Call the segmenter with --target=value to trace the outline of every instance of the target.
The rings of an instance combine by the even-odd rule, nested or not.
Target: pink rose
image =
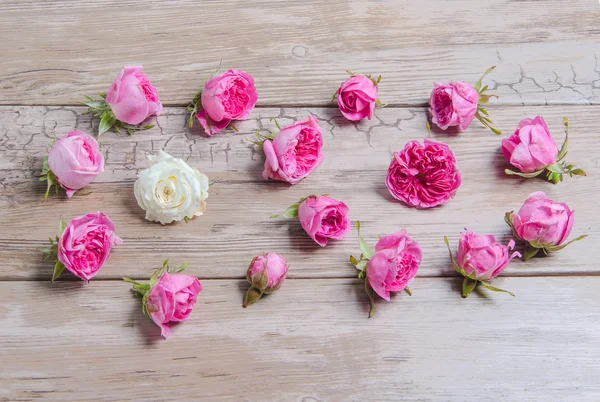
[[[247,271],[246,277],[251,286],[246,294],[244,302],[244,308],[252,304],[262,297],[263,294],[269,294],[274,292],[280,288],[286,277],[288,269],[287,262],[283,257],[275,253],[267,253],[263,255],[255,257],[251,262]]]
[[[467,276],[480,281],[486,281],[494,278],[500,274],[506,267],[511,260],[516,257],[521,257],[520,253],[514,252],[509,257],[509,250],[514,249],[515,242],[511,239],[506,247],[498,243],[493,235],[478,235],[471,231],[467,230],[466,234],[461,234],[461,238],[459,243],[456,263],[464,272]]]
[[[440,129],[445,130],[449,127],[454,126],[458,126],[462,131],[466,130],[471,123],[477,112],[479,96],[477,90],[472,86],[463,82],[452,82],[447,85],[441,84],[436,82],[430,96],[430,105],[429,112],[432,117],[432,122],[437,125]]]
[[[58,260],[72,273],[76,276],[88,282],[96,275],[109,256],[113,246],[117,246],[122,244],[122,240],[115,234],[115,228],[113,222],[102,212],[97,212],[80,216],[75,218],[67,225],[58,242]]]
[[[318,244],[323,247],[327,245],[329,238],[341,240],[350,230],[350,220],[348,216],[349,209],[345,203],[326,196],[311,196],[301,203],[298,209],[298,217],[303,228],[309,236]]]
[[[519,124],[514,133],[510,138],[506,138],[502,140],[502,150],[504,155],[509,162],[523,173],[532,173],[536,171],[542,170],[547,166],[555,163],[558,153],[558,148],[552,137],[544,120],[540,115],[532,119],[523,119]]]
[[[151,85],[149,79],[142,71],[143,66],[135,67],[124,67],[111,86],[106,95],[106,101],[110,106],[113,113],[118,120],[132,125],[136,125],[142,122],[152,115],[160,115],[162,111],[162,105],[158,97],[158,93],[155,87]]]
[[[378,96],[378,89],[374,82],[369,78],[363,75],[355,75],[343,82],[337,92],[337,101],[341,112],[346,119],[356,121],[366,118],[370,120],[374,112]]]
[[[375,255],[367,262],[366,273],[369,284],[375,293],[387,301],[390,301],[390,292],[399,292],[406,288],[415,276],[417,272],[422,259],[422,253],[420,245],[407,235],[407,231],[403,230],[394,234],[382,237],[377,243],[375,247]]]
[[[295,184],[310,174],[313,170],[319,166],[323,159],[322,147],[323,143],[321,129],[316,119],[311,115],[307,120],[294,123],[288,126],[281,128],[272,141],[268,139],[264,141],[263,148],[266,158],[262,175],[265,180],[270,179],[285,181],[291,184]]]
[[[161,336],[167,338],[170,332],[170,328],[169,323],[176,322],[181,322],[188,319],[196,302],[198,293],[202,290],[201,284],[196,277],[183,274],[171,274],[165,271],[147,293],[146,309],[151,318],[161,329]]]
[[[202,110],[198,111],[197,116],[207,135],[211,136],[217,133],[230,124],[232,120],[242,120],[247,118],[254,107],[258,99],[258,94],[254,85],[254,79],[248,74],[240,70],[230,69],[223,73],[210,79],[205,84],[201,96]]]
[[[456,193],[461,183],[461,174],[457,167],[454,155],[446,144],[440,143],[425,139],[422,146],[418,141],[409,141],[402,151],[395,153],[388,170],[386,185],[393,197],[417,208],[428,208],[447,203]]]
[[[50,150],[48,158],[48,166],[57,179],[59,183],[66,191],[67,197],[70,198],[78,190],[90,184],[99,173],[103,172],[104,168],[104,159],[97,142],[94,138],[81,131],[72,131],[61,138],[54,144]]]

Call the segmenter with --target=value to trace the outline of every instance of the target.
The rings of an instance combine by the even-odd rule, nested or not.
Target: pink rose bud
[[[353,121],[358,121],[366,118],[371,120],[373,113],[378,102],[378,93],[377,84],[381,77],[376,81],[367,76],[362,75],[353,75],[348,79],[342,83],[336,94],[339,108],[343,116],[347,119]]]
[[[143,67],[138,66],[134,67],[124,67],[109,89],[106,95],[106,101],[109,105],[117,120],[132,125],[138,125],[149,117],[155,115],[160,115],[162,111],[162,103],[160,102],[156,88],[150,84],[148,77],[142,71]]]
[[[258,99],[258,94],[254,84],[254,80],[252,76],[240,70],[231,69],[206,81],[203,89],[194,99],[188,108],[191,115],[196,117],[204,129],[207,135],[212,136],[227,127],[234,120],[244,120],[249,116]],[[190,118],[190,127],[193,122]]]
[[[46,193],[47,198],[51,186],[57,183],[66,190],[67,197],[70,199],[75,192],[91,183],[99,173],[103,172],[104,168],[104,159],[97,142],[94,138],[81,131],[72,131],[54,143],[49,152],[48,158],[43,170],[42,174],[48,182],[48,189]]]
[[[542,250],[546,253],[561,250],[569,244],[587,237],[586,235],[581,236],[567,243],[564,243],[570,234],[574,223],[574,211],[570,210],[567,204],[555,202],[547,198],[545,192],[534,192],[528,197],[523,205],[517,213],[512,212],[508,212],[505,217],[506,221],[512,229],[517,238],[528,243],[524,255],[524,259],[528,259],[532,257]]]
[[[456,193],[461,183],[461,174],[456,165],[456,160],[448,145],[425,139],[423,145],[417,141],[409,141],[401,152],[395,152],[388,170],[386,185],[393,197],[417,208],[431,208],[448,202]]]
[[[311,116],[306,120],[297,122],[282,128],[273,137],[260,137],[266,158],[262,175],[265,180],[270,179],[285,181],[291,184],[295,184],[307,176],[320,165],[323,159],[323,141],[320,127],[315,117]]]
[[[286,277],[288,269],[287,262],[282,256],[274,253],[267,253],[263,255],[255,257],[251,262],[247,271],[246,277],[251,286],[246,293],[243,306],[246,307],[252,304],[261,298],[263,294],[269,294],[274,292],[280,288]]]
[[[170,333],[170,327],[172,323],[186,321],[189,317],[197,301],[197,295],[201,292],[202,287],[197,277],[179,273],[187,267],[187,264],[175,269],[171,269],[168,264],[168,259],[163,263],[163,267],[156,271],[151,278],[149,284],[143,284],[135,281],[129,278],[122,278],[127,282],[133,284],[133,289],[138,295],[143,297],[142,301],[143,305],[143,311],[149,315],[157,326],[161,327],[161,336],[166,339]]]
[[[95,276],[108,258],[112,247],[121,245],[123,241],[115,234],[115,227],[112,221],[101,211],[80,216],[73,219],[67,224],[63,221],[61,228],[62,232],[57,240],[55,251],[58,259],[53,276],[53,281],[60,276],[65,268],[79,278],[88,282]],[[49,254],[54,250],[41,250]]]

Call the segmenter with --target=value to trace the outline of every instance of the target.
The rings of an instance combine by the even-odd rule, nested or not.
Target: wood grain
[[[88,95],[105,92],[123,65],[143,65],[166,105],[185,105],[223,58],[223,68],[240,68],[255,76],[261,105],[326,105],[345,76],[345,70],[384,75],[380,92],[383,103],[419,105],[426,103],[434,80],[459,80],[474,82],[491,65],[499,66],[488,82],[500,96],[499,104],[598,103],[600,96],[600,68],[598,62],[598,2],[558,0],[526,1],[500,0],[484,5],[468,0],[442,2],[434,0],[389,0],[370,2],[355,0],[264,1],[260,0],[195,2],[191,0],[160,2],[102,0],[98,1],[27,1],[5,0],[0,5],[0,84],[0,104],[75,105]]]
[[[497,283],[516,292],[516,296],[486,292],[463,299],[458,295],[458,279],[417,279],[413,286],[414,296],[399,295],[388,304],[378,299],[375,317],[367,319],[368,301],[359,280],[289,280],[275,293],[245,310],[240,306],[247,283],[233,280],[207,280],[190,320],[174,328],[168,340],[159,339],[159,329],[141,312],[140,301],[132,295],[126,283],[110,282],[45,284],[36,282],[0,283],[0,352],[4,364],[0,376],[0,401],[50,400],[73,401],[104,400],[327,401],[402,400],[447,401],[563,400],[596,401],[600,390],[597,357],[600,352],[599,310],[595,308],[600,278],[502,278]]]

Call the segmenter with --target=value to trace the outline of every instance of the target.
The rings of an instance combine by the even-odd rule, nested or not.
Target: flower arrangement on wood
[[[89,184],[95,179],[97,175],[104,171],[104,159],[97,142],[94,138],[81,131],[71,131],[53,144],[49,151],[48,157],[44,161],[40,181],[47,181],[47,190],[44,197],[47,198],[52,186],[56,185],[56,191],[58,194],[58,185],[66,190],[67,198],[71,198],[74,193]]]
[[[91,113],[95,116],[100,118],[98,133],[100,135],[113,128],[118,132],[124,130],[131,135],[136,131],[150,129],[155,125],[142,125],[150,116],[159,116],[162,112],[162,104],[158,96],[157,90],[150,82],[147,76],[142,71],[144,67],[138,66],[124,67],[106,93],[99,94],[101,99],[97,100],[87,96],[83,104],[90,107],[85,114]]]
[[[479,235],[469,230],[465,229],[466,233],[461,235],[456,259],[453,257],[448,238],[444,236],[444,240],[448,248],[452,264],[456,271],[464,277],[462,288],[462,296],[467,298],[479,283],[489,290],[500,292],[506,292],[513,296],[515,295],[508,291],[492,286],[489,281],[499,275],[507,266],[512,259],[522,255],[516,251],[510,254],[510,250],[514,249],[515,242],[512,240],[505,246],[498,243],[493,235]]]
[[[170,268],[166,259],[161,267],[155,272],[150,279],[148,284],[142,284],[130,278],[122,278],[126,282],[132,284],[134,293],[142,298],[142,309],[145,314],[149,315],[156,325],[161,328],[161,336],[166,339],[170,333],[172,323],[187,321],[196,303],[198,293],[203,289],[197,277],[180,273],[186,269],[187,263],[177,268]]]
[[[516,238],[526,243],[523,259],[527,260],[542,251],[547,255],[551,252],[557,252],[574,242],[587,237],[587,235],[582,235],[570,241],[565,243],[571,232],[574,222],[574,213],[566,203],[558,203],[548,198],[544,192],[533,192],[526,200],[517,213],[513,211],[505,213],[505,220],[512,229]]]
[[[559,151],[542,116],[538,116],[533,119],[524,119],[520,122],[512,136],[502,140],[502,150],[505,157],[519,172],[508,169],[504,170],[506,174],[519,176],[525,178],[531,178],[539,176],[545,173],[546,179],[556,184],[563,181],[564,174],[571,176],[586,176],[585,171],[565,162],[564,159],[567,155],[569,122],[567,118],[563,119],[565,130],[565,139]]]
[[[371,75],[357,74],[347,71],[350,76],[350,78],[343,82],[337,92],[333,95],[332,100],[337,99],[338,106],[343,116],[347,119],[353,121],[359,121],[366,118],[371,120],[376,106],[384,107],[378,97],[378,85],[381,80],[381,75],[374,79]]]
[[[222,74],[213,77],[206,81],[203,87],[196,95],[188,106],[187,110],[190,115],[187,125],[191,128],[195,119],[201,124],[208,136],[212,136],[228,127],[237,130],[231,121],[238,120],[244,120],[248,118],[258,99],[258,94],[254,84],[253,77],[241,70],[230,69]]]
[[[164,224],[183,220],[187,221],[195,216],[200,216],[205,212],[209,186],[208,177],[198,170],[189,166],[186,162],[179,158],[175,158],[162,150],[156,155],[148,155],[150,167],[140,172],[134,186],[134,193],[139,206],[146,211],[146,219]]]
[[[358,269],[358,278],[365,279],[365,290],[371,302],[369,313],[369,318],[373,316],[375,308],[375,293],[385,300],[390,302],[390,293],[405,291],[411,296],[411,291],[408,286],[415,276],[422,260],[422,251],[420,245],[409,236],[405,230],[381,237],[373,249],[360,235],[360,222],[356,222],[356,227],[358,231],[359,243],[361,254],[359,258],[350,255],[350,263]]]
[[[326,195],[311,195],[303,199],[287,208],[285,212],[281,214],[272,215],[271,218],[277,218],[282,217],[291,218],[298,217],[301,225],[310,238],[323,247],[328,244],[328,239],[334,239],[341,240],[350,231],[349,208],[344,202],[336,200]]]
[[[445,130],[450,127],[458,126],[461,131],[466,130],[469,126],[475,117],[486,127],[496,134],[500,134],[502,132],[491,126],[492,122],[486,109],[482,105],[486,104],[491,97],[498,97],[494,95],[485,94],[489,87],[488,85],[482,86],[482,79],[496,67],[494,66],[487,70],[474,86],[468,84],[463,82],[451,82],[448,84],[444,84],[436,82],[430,96],[430,105],[429,112],[432,118],[432,122],[437,125],[440,129]]]
[[[109,257],[112,247],[121,245],[123,241],[115,233],[115,227],[112,221],[102,212],[94,212],[77,217],[68,222],[61,220],[58,234],[55,239],[49,238],[50,246],[39,250],[44,253],[44,261],[51,257],[56,259],[52,281],[56,280],[66,269],[79,278],[88,282],[95,276]]]
[[[246,277],[251,286],[246,293],[244,300],[243,307],[247,307],[260,299],[265,294],[270,294],[278,290],[283,283],[287,275],[288,267],[287,261],[281,256],[275,253],[266,253],[261,256],[254,257],[247,270]]]

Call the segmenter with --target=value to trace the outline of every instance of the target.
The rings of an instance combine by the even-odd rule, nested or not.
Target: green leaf
[[[370,286],[369,283],[368,278],[365,277],[365,290],[370,301],[370,308],[368,318],[371,318],[374,314],[375,309],[374,294],[373,290]]]
[[[60,277],[60,275],[64,272],[65,268],[65,267],[58,259],[55,264],[54,270],[52,278],[52,282],[53,282]]]
[[[583,239],[587,237],[587,235],[582,235],[564,244],[558,246],[554,246],[544,247],[544,249],[550,252],[554,252],[559,251],[563,249],[572,243]]]
[[[565,128],[565,139],[558,154],[556,161],[559,162],[565,157],[567,153],[568,143],[568,139],[569,123],[567,118],[564,118],[563,120]]]
[[[62,236],[62,235],[68,224],[65,220],[61,218],[59,225],[59,232],[58,236]]]
[[[447,246],[451,261],[451,262],[453,266],[456,271],[457,272],[466,277],[467,276],[464,270],[460,267],[458,265],[455,260],[452,252],[450,246],[448,238],[444,235],[444,241]]]
[[[188,266],[188,264],[184,264],[174,270],[174,273],[178,273],[184,271]]]
[[[354,266],[356,266],[358,264],[358,260],[353,256],[351,255],[349,259],[350,263]]]
[[[502,292],[507,293],[514,297],[515,295],[515,294],[509,291],[505,290],[495,287],[484,281],[480,281],[480,282],[483,286],[489,290],[497,292]]]
[[[495,66],[491,66],[493,67],[488,68],[480,78],[475,84],[475,86],[474,86],[477,91],[478,92],[482,92],[485,90],[480,90],[482,83],[483,78],[491,72],[497,67]]]
[[[360,260],[356,266],[357,269],[361,271],[365,271],[367,266],[368,260]]]
[[[585,176],[587,176],[586,172],[582,169],[578,168],[569,172],[570,175]]]
[[[525,178],[533,178],[539,176],[544,171],[543,169],[541,170],[530,173],[524,173],[513,171],[509,169],[505,169],[505,173],[508,175],[512,175],[519,176]]]
[[[116,118],[112,111],[106,111],[102,116],[99,126],[99,129],[98,136],[111,129],[114,124],[115,124],[116,120]]]
[[[366,259],[370,259],[374,256],[375,252],[371,246],[363,239],[360,233],[360,221],[356,221],[356,227],[358,232],[359,242],[359,247],[362,253]]]
[[[404,291],[410,296],[412,296],[412,292],[410,288],[408,286],[406,287],[405,287]]]
[[[559,174],[565,173],[561,166],[556,163],[552,163],[554,164],[547,165],[546,168],[548,171]]]
[[[527,244],[524,251],[523,260],[526,261],[535,256],[541,249],[542,248],[537,248],[532,246],[529,244]]]
[[[462,297],[467,298],[470,294],[470,293],[474,290],[477,285],[478,281],[474,279],[465,276],[463,280],[462,289]]]
[[[269,217],[272,218],[279,218],[283,216],[283,217],[290,218],[298,217],[298,209],[300,205],[299,203],[295,203],[288,207],[285,212],[281,214],[276,214]]]

